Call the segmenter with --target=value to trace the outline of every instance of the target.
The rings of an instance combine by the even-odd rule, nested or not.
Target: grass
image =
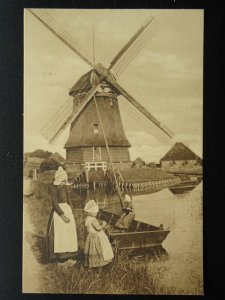
[[[160,170],[148,168],[142,168],[134,169],[136,168],[132,168],[130,169],[126,169],[120,170],[122,176],[125,182],[142,182],[154,180],[159,180],[164,179],[173,178],[173,175],[170,174],[162,171]]]
[[[114,248],[115,258],[113,263],[104,267],[95,269],[84,268],[81,255],[75,266],[62,266],[55,263],[48,264],[45,258],[45,236],[49,214],[51,210],[51,197],[49,188],[49,184],[36,181],[35,188],[36,199],[32,199],[28,204],[31,220],[34,226],[34,231],[33,235],[30,239],[31,248],[41,266],[42,271],[40,275],[41,293],[90,294],[136,294],[159,295],[183,295],[187,294],[198,295],[202,294],[202,283],[195,278],[196,274],[193,274],[193,288],[191,291],[173,286],[166,286],[164,279],[164,275],[170,272],[168,265],[165,260],[157,261],[150,259],[146,256],[144,260],[140,260],[130,259],[130,251],[119,252]],[[85,241],[84,214],[82,209],[73,209],[77,230],[79,247],[81,254]]]
[[[54,293],[75,293],[98,294],[149,294],[151,295],[164,293],[166,291],[154,283],[154,277],[149,275],[147,265],[143,263],[140,264],[134,263],[129,259],[127,253],[125,252],[116,256],[113,264],[97,269],[88,269],[84,267],[82,263],[77,263],[75,267],[60,267],[55,264],[54,266],[49,266],[48,270],[45,274],[46,278],[45,282],[49,282],[48,291],[49,289]]]
[[[41,181],[42,182],[47,182],[49,183],[53,181],[56,170],[51,170],[49,171],[37,173],[37,179]],[[77,177],[77,176],[82,173],[80,172],[73,172],[69,171],[71,172],[67,172],[68,176],[68,180],[70,181]]]
[[[159,180],[164,179],[173,178],[173,175],[157,169],[147,168],[141,168],[137,169],[133,168],[130,168],[126,169],[121,169],[120,171],[123,178],[125,182],[144,182],[154,180]],[[37,179],[43,182],[50,183],[54,178],[55,170],[50,170],[52,171],[49,171],[37,173]],[[90,181],[102,181],[107,180],[104,175],[103,172],[96,172],[95,170],[91,170],[89,174],[89,177]],[[68,177],[69,181],[70,181],[77,177],[81,172],[74,172],[68,171]],[[29,173],[28,172],[27,168],[25,168],[26,170],[25,174]]]

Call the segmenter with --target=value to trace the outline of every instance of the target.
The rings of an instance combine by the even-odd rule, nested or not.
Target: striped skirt
[[[112,248],[107,236],[106,235],[104,231],[98,231],[100,232],[92,233],[88,233],[87,239],[86,240],[85,247],[84,251],[85,257],[84,265],[90,267],[100,267],[106,265],[111,262],[114,256]]]

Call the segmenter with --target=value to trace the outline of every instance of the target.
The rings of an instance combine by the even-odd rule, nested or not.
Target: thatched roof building
[[[146,165],[145,161],[144,161],[139,157],[135,159],[132,165],[132,167],[141,168],[139,167],[144,167]]]
[[[201,158],[195,154],[195,153],[182,143],[181,142],[177,142],[161,159],[160,161],[165,161],[182,160],[197,160]]]
[[[181,142],[177,142],[161,159],[160,161],[161,165],[162,168],[181,167],[192,167],[201,164],[202,160],[202,159],[186,146],[182,143]]]

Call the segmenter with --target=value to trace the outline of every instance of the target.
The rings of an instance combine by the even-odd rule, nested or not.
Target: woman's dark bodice
[[[69,198],[68,193],[67,186],[63,186],[59,187],[57,186],[53,186],[51,189],[52,197],[52,201],[53,209],[60,215],[62,215],[64,213],[60,207],[59,204],[62,203],[68,203],[72,208],[72,204],[70,199]]]

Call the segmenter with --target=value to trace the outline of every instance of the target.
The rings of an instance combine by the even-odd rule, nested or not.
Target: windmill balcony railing
[[[97,171],[99,169],[104,170],[102,171],[106,171],[107,169],[107,162],[86,162],[85,165],[85,170],[88,171],[92,169],[95,169]]]

